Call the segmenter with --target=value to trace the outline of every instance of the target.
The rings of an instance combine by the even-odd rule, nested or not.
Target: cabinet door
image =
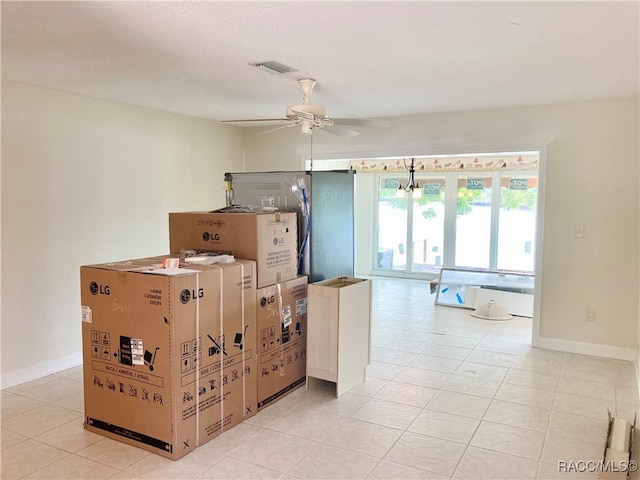
[[[307,375],[317,378],[337,382],[338,356],[338,320],[339,298],[337,289],[315,288],[309,285],[308,292],[307,331]]]
[[[361,281],[363,282],[340,289],[338,334],[337,397],[366,380],[366,367],[369,362],[370,332],[370,281]]]

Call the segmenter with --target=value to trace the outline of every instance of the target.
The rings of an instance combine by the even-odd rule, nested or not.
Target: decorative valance
[[[530,155],[509,155],[503,156],[489,155],[467,156],[421,157],[415,157],[415,172],[460,171],[476,171],[481,170],[485,171],[508,170],[538,170],[539,154]],[[411,158],[387,158],[381,159],[352,160],[349,168],[365,173],[379,173],[399,171],[406,171],[411,162]]]

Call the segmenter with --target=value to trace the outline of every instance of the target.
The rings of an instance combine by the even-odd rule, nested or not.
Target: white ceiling
[[[397,1],[361,2],[297,1],[111,2],[2,2],[2,79],[98,98],[215,120],[284,116],[285,105],[300,103],[302,95],[296,80],[305,76],[319,80],[311,101],[327,106],[330,117],[392,117],[435,112],[469,110],[639,96],[640,12],[638,1],[566,2]],[[299,69],[295,73],[278,76],[260,70],[247,64],[271,59]]]

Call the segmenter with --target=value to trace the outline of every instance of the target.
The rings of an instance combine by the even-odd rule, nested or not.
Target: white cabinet
[[[371,281],[366,279],[343,277],[335,278],[309,284],[307,294],[308,299],[307,322],[307,379],[316,378],[336,383],[336,393],[338,397],[366,379],[366,367],[370,363],[371,327]]]

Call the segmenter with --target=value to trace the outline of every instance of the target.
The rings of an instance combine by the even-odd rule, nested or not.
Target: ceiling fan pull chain
[[[313,133],[311,133],[310,138],[310,171],[313,171]]]

